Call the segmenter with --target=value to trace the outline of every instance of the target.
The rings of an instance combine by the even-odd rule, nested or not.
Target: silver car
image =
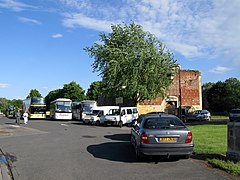
[[[206,120],[210,121],[211,119],[211,113],[207,110],[197,110],[195,111],[193,112],[195,113],[190,113],[186,115],[186,120],[197,120],[199,121]]]
[[[193,145],[192,133],[178,117],[171,115],[159,114],[161,115],[155,114],[148,114],[142,115],[137,119],[137,124],[132,128],[131,133],[131,142],[135,150],[136,159],[140,159],[145,156],[168,156],[166,157],[175,156],[180,156],[185,158],[189,158],[193,151],[194,143]]]

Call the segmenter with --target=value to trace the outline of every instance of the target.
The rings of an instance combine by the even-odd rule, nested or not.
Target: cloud
[[[210,72],[218,74],[223,74],[231,70],[231,68],[229,68],[221,66],[218,66],[214,68],[209,71]]]
[[[0,88],[6,88],[10,85],[5,83],[0,83]]]
[[[28,9],[34,9],[37,7],[28,4],[22,3],[18,1],[14,0],[0,0],[0,8],[11,9],[9,10],[18,11],[22,11]]]
[[[64,35],[57,33],[59,34],[54,34],[50,37],[55,38],[62,38],[63,36]]]
[[[66,6],[63,22],[64,26],[72,28],[79,26],[100,31],[111,32],[110,25],[124,22],[127,23],[133,20],[138,24],[142,25],[144,29],[154,34],[167,45],[170,50],[179,53],[187,58],[201,58],[205,59],[221,57],[219,58],[230,60],[236,64],[240,64],[240,33],[240,25],[239,21],[240,17],[240,5],[239,0],[232,0],[230,4],[228,0],[211,1],[207,0],[192,1],[170,0],[159,1],[153,0],[125,0],[118,3],[115,1],[109,1],[108,3],[86,0],[60,0],[60,2]],[[230,52],[227,54],[224,52]]]
[[[169,47],[173,47],[171,48],[179,52],[182,52],[182,55],[186,57],[196,57],[194,56],[199,55],[200,57],[201,53],[198,48],[197,46],[187,44],[176,42],[170,42],[167,44],[171,46]]]
[[[88,17],[83,14],[79,13],[74,13],[76,14],[65,14],[65,19],[63,21],[63,25],[70,28],[75,28],[73,27],[79,26],[92,29],[109,32],[111,31],[111,24],[113,24],[113,22],[104,20],[100,20],[93,18]]]
[[[24,17],[18,17],[19,21],[23,22],[24,23],[31,23],[40,25],[41,23],[41,22],[37,20]]]

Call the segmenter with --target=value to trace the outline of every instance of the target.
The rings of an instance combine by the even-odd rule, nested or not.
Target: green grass
[[[198,125],[196,126],[191,126],[188,128],[192,131],[193,135],[194,145],[195,145],[194,150],[195,157],[201,159],[206,160],[215,167],[217,167],[226,171],[233,174],[240,175],[240,163],[236,163],[229,161],[227,161],[225,157],[227,150],[227,125]]]
[[[215,120],[213,119],[219,119],[217,120],[222,119],[229,119],[229,117],[227,116],[220,115],[222,116],[218,115],[213,115],[212,114],[211,119]]]

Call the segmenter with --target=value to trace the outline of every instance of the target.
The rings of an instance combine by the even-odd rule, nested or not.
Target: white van
[[[119,109],[119,106],[97,106],[93,108],[91,113],[87,113],[84,119],[83,120],[84,123],[91,124],[99,125],[104,123],[104,115],[108,114],[110,109]]]
[[[138,112],[137,107],[122,107],[118,108],[110,109],[109,113],[104,116],[104,125],[116,125],[120,127],[122,127],[124,125],[130,124],[138,118]]]

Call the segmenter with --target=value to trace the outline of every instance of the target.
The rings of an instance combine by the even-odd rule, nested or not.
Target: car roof
[[[146,113],[147,114],[168,114],[166,112],[160,111],[154,111]]]
[[[179,118],[177,116],[169,114],[144,114],[140,115],[146,118],[149,117],[168,117]]]

